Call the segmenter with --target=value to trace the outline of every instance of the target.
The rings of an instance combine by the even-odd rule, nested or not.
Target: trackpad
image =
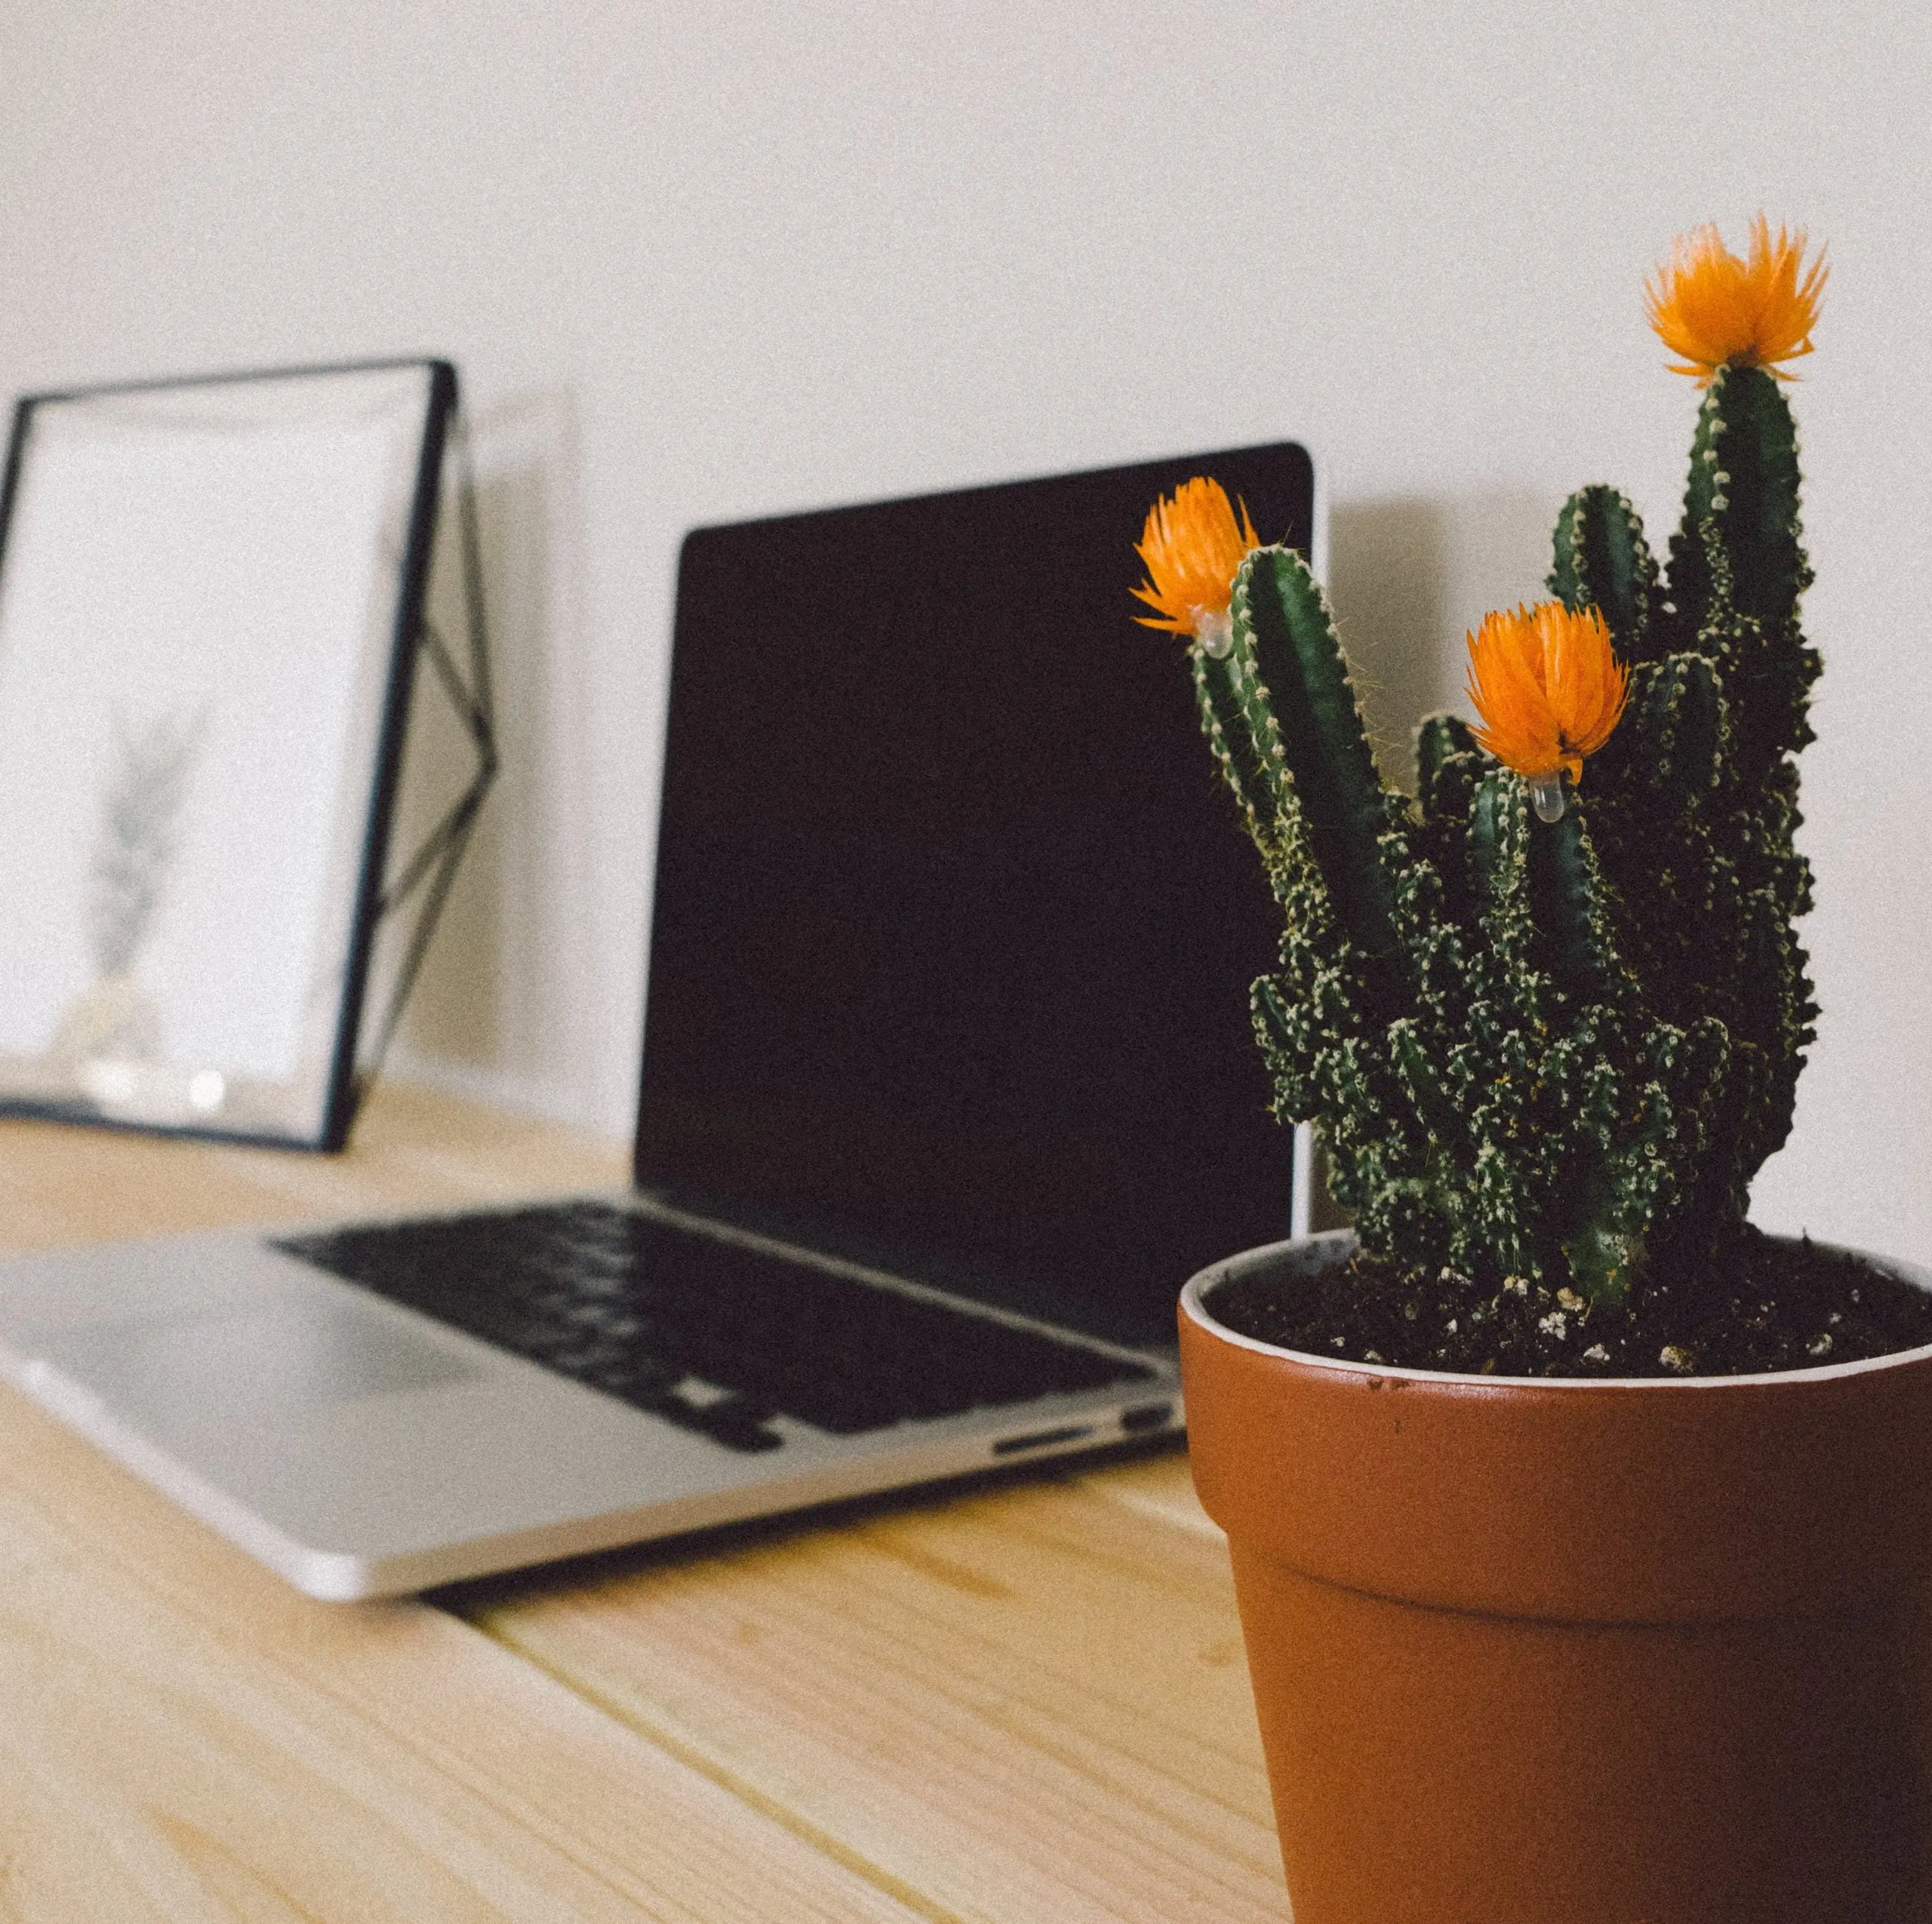
[[[39,1346],[50,1365],[113,1408],[169,1430],[196,1421],[217,1408],[253,1416],[461,1382],[481,1373],[463,1356],[437,1345],[386,1317],[349,1305],[313,1302],[259,1308],[208,1317],[69,1329],[51,1335]]]

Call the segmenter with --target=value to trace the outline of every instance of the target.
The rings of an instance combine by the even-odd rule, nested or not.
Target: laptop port
[[[1173,1406],[1168,1403],[1140,1405],[1124,1411],[1119,1421],[1122,1431],[1131,1435],[1162,1428],[1172,1419]]]
[[[1078,1440],[1091,1434],[1091,1425],[1075,1425],[1060,1428],[995,1440],[991,1447],[995,1456],[1009,1455]]]

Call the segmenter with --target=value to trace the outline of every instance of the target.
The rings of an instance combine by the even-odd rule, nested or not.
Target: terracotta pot
[[[1761,1376],[1592,1382],[1459,1375],[1337,1363],[1254,1342],[1218,1326],[1201,1301],[1223,1277],[1339,1260],[1352,1245],[1345,1234],[1251,1251],[1192,1279],[1180,1302],[1181,1350],[1193,1471],[1204,1506],[1227,1533],[1295,1924],[1894,1924],[1929,1918],[1927,1840],[1932,1806],[1932,1710],[1922,1659],[1932,1638],[1932,1346],[1864,1363]],[[1932,1277],[1888,1264],[1923,1287]]]

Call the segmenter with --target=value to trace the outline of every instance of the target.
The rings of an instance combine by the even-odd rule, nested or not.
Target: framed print
[[[456,383],[448,363],[423,359],[126,386],[28,397],[17,404],[0,506],[0,1110],[325,1148],[340,1147],[354,1108],[356,1046]]]

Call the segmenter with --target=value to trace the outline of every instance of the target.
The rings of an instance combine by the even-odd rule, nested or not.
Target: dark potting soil
[[[1932,1343],[1932,1292],[1919,1289],[1863,1257],[1748,1230],[1728,1272],[1639,1284],[1629,1309],[1590,1306],[1567,1289],[1553,1292],[1515,1279],[1494,1291],[1446,1268],[1433,1277],[1362,1253],[1311,1273],[1232,1278],[1217,1286],[1204,1299],[1215,1318],[1236,1332],[1305,1353],[1344,1360],[1457,1372],[1532,1377],[1654,1377],[1740,1375],[1829,1366]]]

